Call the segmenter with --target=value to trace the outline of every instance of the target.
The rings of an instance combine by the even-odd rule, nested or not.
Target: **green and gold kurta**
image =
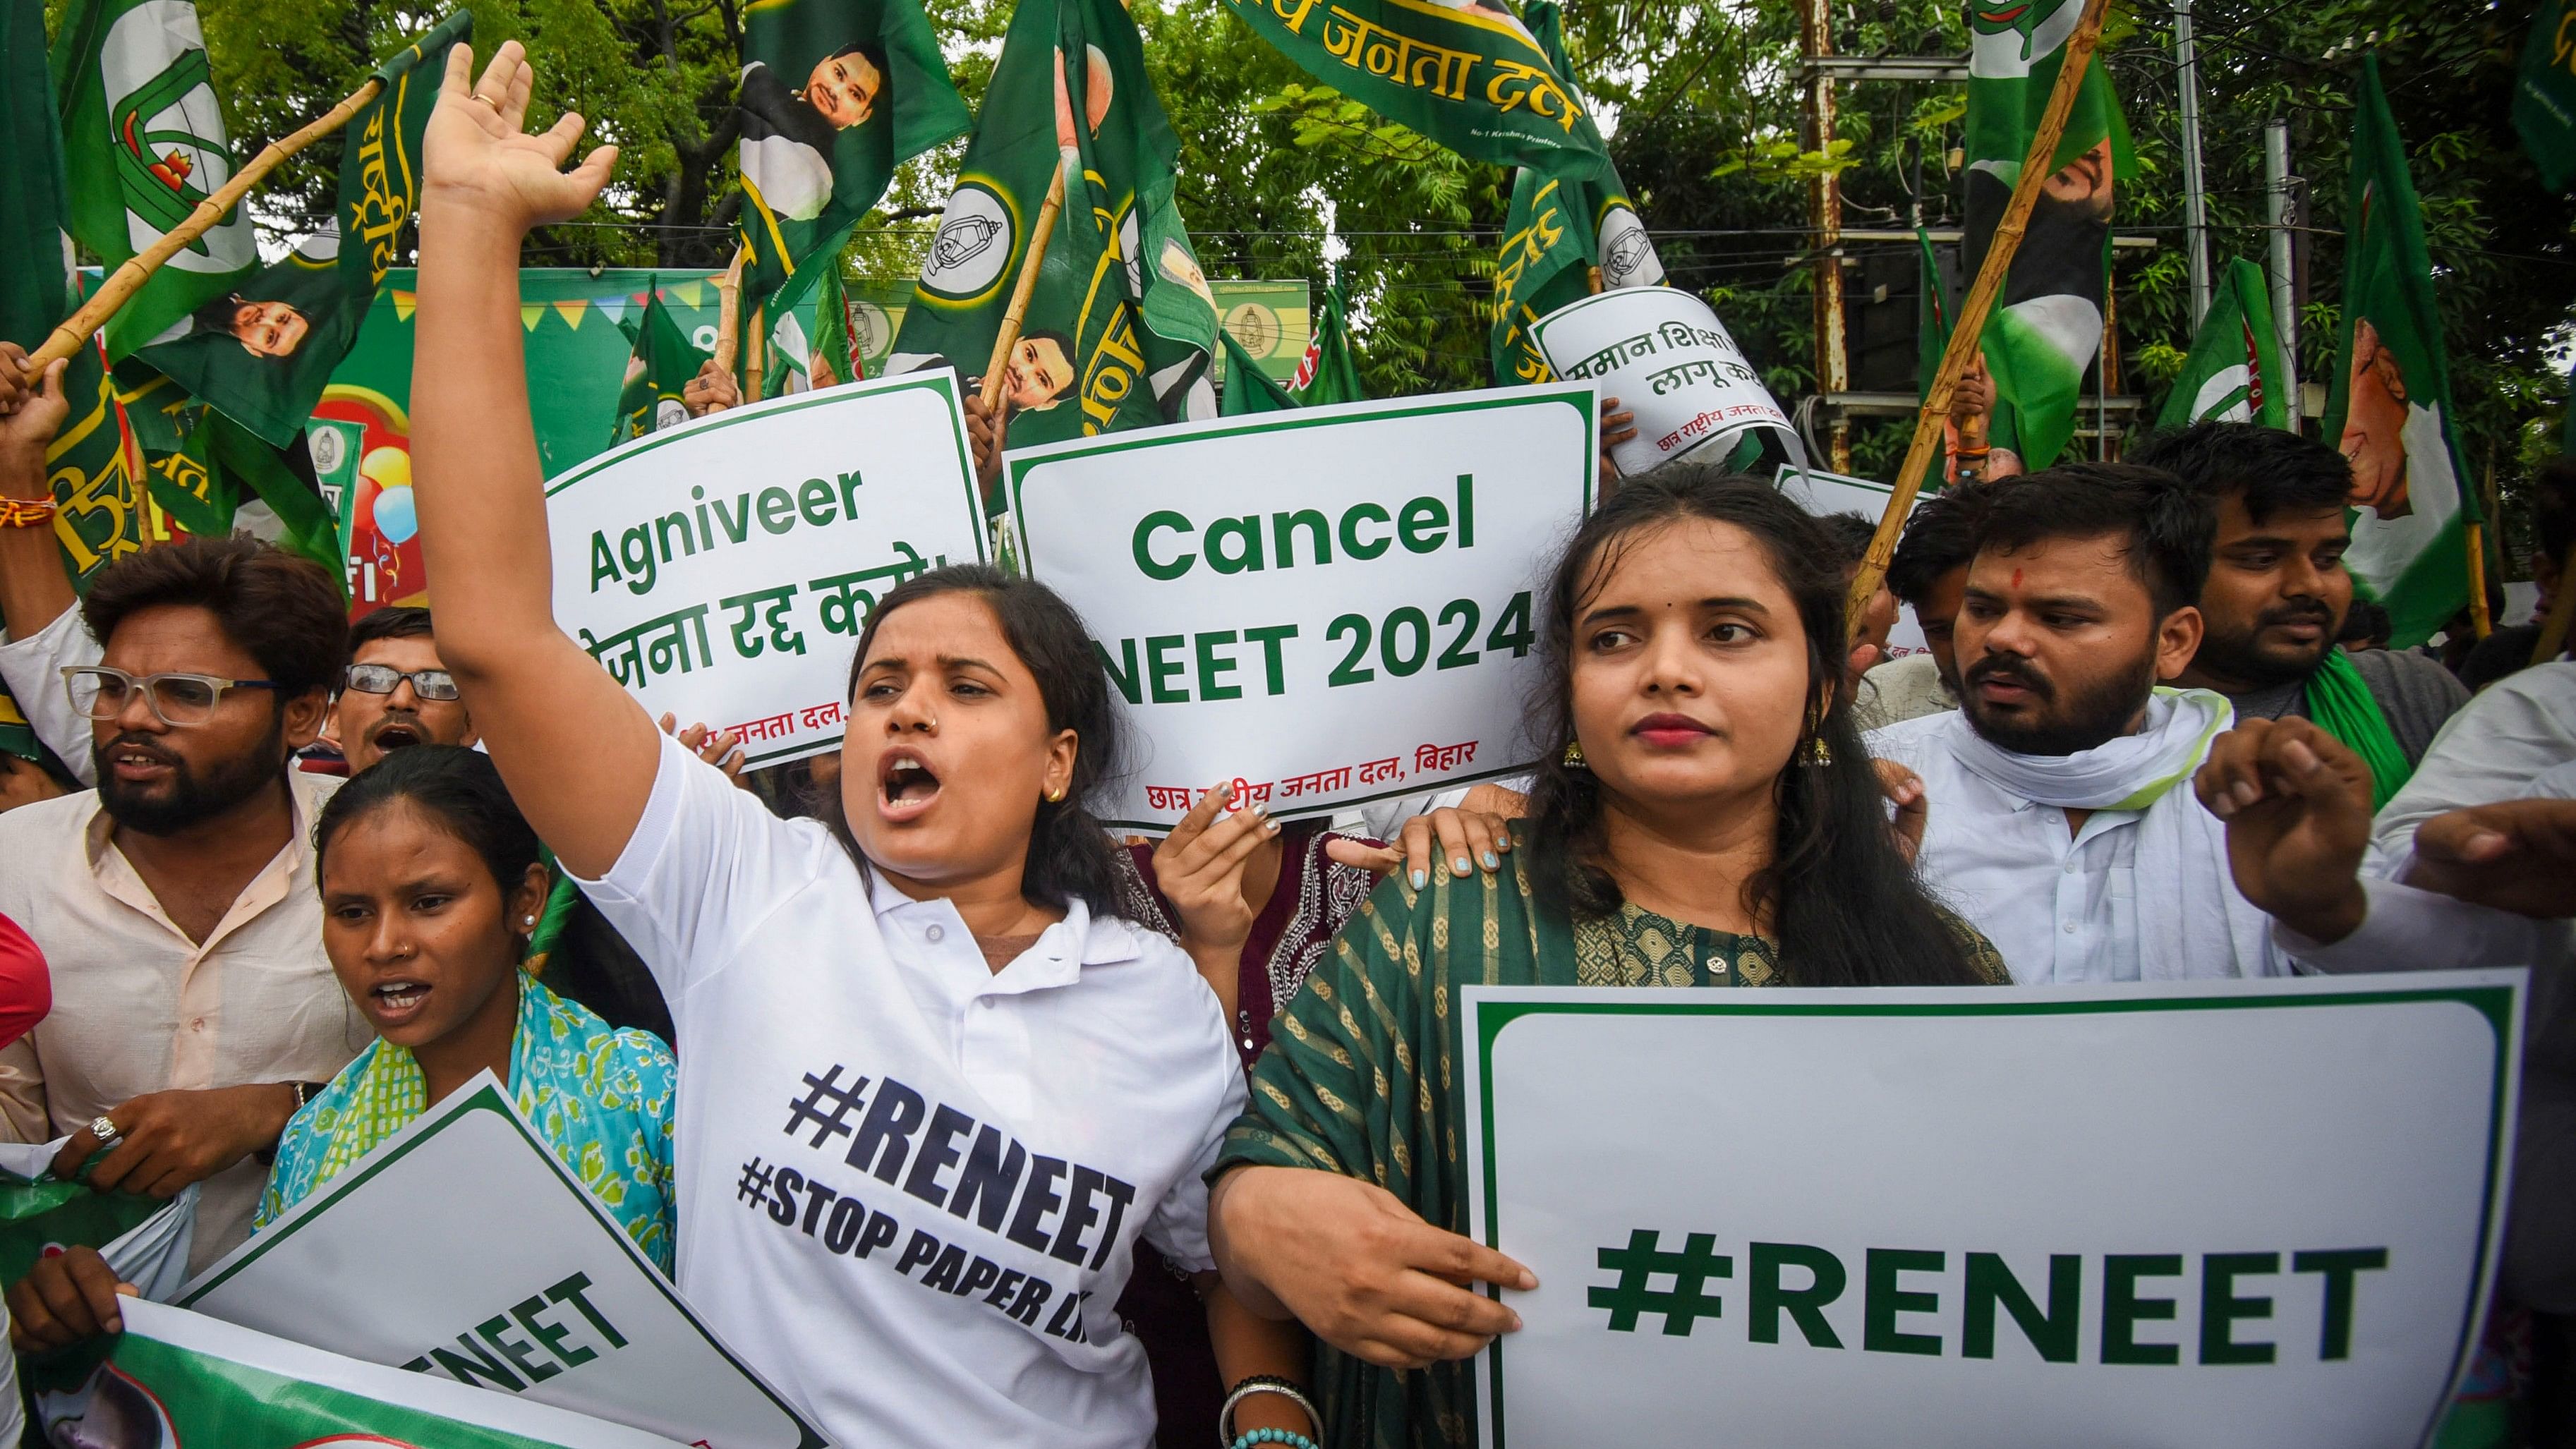
[[[1459,880],[1442,871],[1420,892],[1391,875],[1345,927],[1328,958],[1274,1022],[1272,1043],[1254,1068],[1247,1109],[1226,1135],[1216,1172],[1252,1165],[1319,1169],[1372,1180],[1434,1225],[1467,1232],[1460,1126],[1464,1114],[1457,990],[1470,984],[1621,987],[1760,986],[1780,981],[1774,946],[1766,939],[1691,926],[1626,904],[1613,917],[1577,922],[1533,899],[1526,850],[1515,850],[1501,872]],[[1442,1363],[1420,1371],[1383,1370],[1319,1344],[1315,1387],[1332,1449],[1397,1449],[1474,1444],[1474,1392],[1467,1362]],[[2009,979],[1990,945],[1963,925],[1984,971],[1998,984]]]

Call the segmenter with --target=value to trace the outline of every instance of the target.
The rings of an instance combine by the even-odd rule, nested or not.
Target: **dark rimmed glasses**
[[[344,679],[347,688],[375,695],[390,695],[407,679],[420,699],[433,701],[454,701],[461,696],[453,677],[442,669],[425,669],[408,673],[384,664],[352,664],[345,670]]]

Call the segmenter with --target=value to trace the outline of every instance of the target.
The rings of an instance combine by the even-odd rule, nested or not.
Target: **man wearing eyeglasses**
[[[368,614],[350,628],[350,662],[341,678],[329,733],[338,742],[351,776],[372,767],[393,749],[427,743],[472,746],[479,738],[456,687],[438,657],[428,608],[387,605]]]
[[[51,527],[0,526],[0,612],[25,647],[58,630],[82,630],[100,642],[96,662],[68,664],[50,681],[48,707],[88,725],[86,758],[99,788],[0,813],[0,908],[43,949],[52,966],[54,1009],[26,1038],[0,1052],[0,1137],[36,1143],[71,1136],[57,1167],[74,1171],[98,1144],[109,1148],[91,1184],[167,1196],[202,1183],[191,1270],[242,1242],[268,1168],[260,1160],[315,1084],[328,1081],[373,1034],[351,1008],[324,956],[311,834],[319,808],[338,781],[289,769],[291,754],[317,737],[347,659],[345,607],[320,567],[250,539],[194,540],[146,550],[101,571],[69,621]],[[43,444],[64,411],[56,381],[0,413],[0,498],[41,497]],[[35,691],[12,669],[21,700]]]

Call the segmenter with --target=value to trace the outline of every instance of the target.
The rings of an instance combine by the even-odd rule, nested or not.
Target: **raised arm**
[[[518,42],[505,43],[474,84],[470,48],[455,46],[425,140],[415,374],[411,405],[420,533],[437,612],[439,654],[458,683],[487,749],[531,823],[573,873],[596,878],[616,863],[649,798],[659,753],[657,731],[642,707],[558,627],[551,612],[550,556],[540,467],[528,405],[517,277],[520,245],[529,229],[579,214],[608,178],[617,148],[600,145],[569,172],[563,170],[585,126],[569,112],[547,133],[522,132],[534,75]]]

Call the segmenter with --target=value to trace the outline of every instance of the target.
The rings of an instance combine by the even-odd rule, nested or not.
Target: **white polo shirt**
[[[1143,1350],[1114,1314],[1140,1234],[1184,1268],[1210,1269],[1203,1176],[1245,1092],[1217,1001],[1177,946],[1080,906],[996,974],[948,901],[912,901],[854,863],[822,824],[779,819],[667,737],[649,804],[622,857],[587,893],[649,964],[671,1008],[682,1051],[676,1115],[678,1282],[685,1296],[731,1346],[842,1444],[1140,1446],[1152,1441],[1156,1418]]]

